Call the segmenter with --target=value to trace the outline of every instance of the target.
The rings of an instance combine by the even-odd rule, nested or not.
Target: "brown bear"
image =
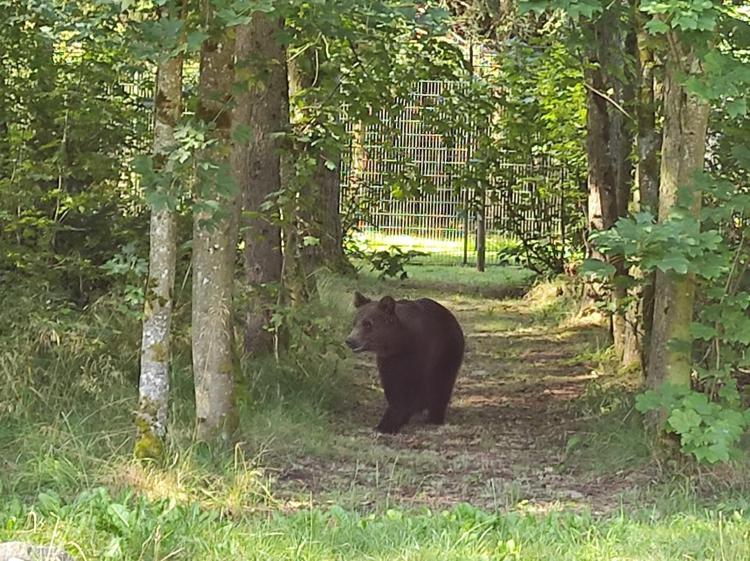
[[[458,322],[451,312],[435,301],[425,298],[414,300],[395,300],[389,295],[375,302],[356,291],[354,301],[356,311],[353,328],[345,343],[356,353],[369,351],[376,354],[379,374],[388,406],[376,430],[386,433],[396,433],[415,414],[427,410],[429,423],[442,424],[464,352],[464,335]]]

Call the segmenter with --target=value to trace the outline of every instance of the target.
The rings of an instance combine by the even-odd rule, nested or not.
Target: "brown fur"
[[[464,337],[460,326],[451,312],[433,300],[425,298],[416,300],[395,300],[389,296],[373,301],[357,292],[354,299],[356,310],[353,328],[345,343],[355,352],[372,352],[376,354],[381,384],[385,393],[387,408],[376,430],[395,434],[415,414],[427,409],[429,422],[442,425],[464,352]]]

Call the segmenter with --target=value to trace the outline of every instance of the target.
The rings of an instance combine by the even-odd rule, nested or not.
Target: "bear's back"
[[[427,298],[422,298],[417,300],[399,300],[396,304],[396,313],[400,321],[408,328],[415,345],[419,347],[418,351],[433,354],[443,354],[439,351],[455,350],[453,351],[463,354],[464,336],[460,326],[454,315],[446,308],[434,300]]]

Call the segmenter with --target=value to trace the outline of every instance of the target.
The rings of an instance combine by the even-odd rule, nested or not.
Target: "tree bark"
[[[286,270],[289,274],[291,293],[297,292],[302,300],[308,297],[316,291],[314,272],[322,267],[340,271],[345,267],[341,218],[339,209],[341,153],[324,142],[315,144],[309,142],[299,148],[299,162],[306,162],[305,177],[298,177],[298,203],[294,231],[287,236],[289,242],[298,244],[294,249],[288,245]],[[327,95],[335,86],[335,78],[326,66],[325,55],[319,53],[315,56],[300,57],[288,65],[289,94],[292,99],[301,94],[310,93],[316,89]],[[318,116],[302,114],[290,115],[293,126],[314,131]],[[304,243],[305,238],[317,238],[318,244]]]
[[[167,207],[152,210],[150,220],[150,245],[148,282],[146,292],[142,332],[141,365],[139,384],[139,404],[136,420],[138,432],[135,448],[135,456],[160,459],[163,455],[168,413],[170,352],[170,334],[176,261],[176,222],[174,209]],[[159,64],[157,70],[155,100],[155,115],[153,152],[155,168],[169,173],[168,155],[174,144],[174,130],[180,114],[183,57],[179,55]],[[167,8],[162,8],[162,17],[169,17]]]
[[[664,223],[668,219],[677,202],[678,189],[691,189],[694,174],[703,168],[707,127],[710,107],[706,102],[689,93],[680,83],[680,76],[686,72],[698,75],[702,70],[700,63],[693,52],[680,43],[678,37],[672,37],[672,47],[667,56],[664,87],[664,124],[659,192],[659,221]],[[693,314],[695,287],[695,278],[693,274],[664,273],[657,270],[655,287],[653,327],[650,345],[650,356],[647,372],[647,385],[655,389],[667,382],[680,385],[689,385],[691,373],[691,338],[689,329]],[[701,193],[693,188],[690,212],[696,217],[700,214]]]
[[[217,142],[215,149],[207,150],[203,157],[219,167],[215,175],[199,180],[196,188],[193,234],[193,269],[192,344],[196,402],[197,435],[200,440],[210,441],[218,439],[227,442],[236,428],[236,416],[234,406],[234,372],[236,368],[232,316],[232,300],[236,238],[236,224],[234,219],[238,202],[237,189],[230,193],[217,187],[232,184],[229,168],[229,145],[232,107],[231,90],[234,79],[233,55],[235,43],[225,34],[205,40],[202,48],[200,65],[198,117],[213,129],[210,133]],[[210,204],[215,204],[216,212],[204,209]]]
[[[236,142],[234,151],[236,180],[243,194],[244,269],[250,296],[245,315],[244,349],[247,354],[258,355],[270,352],[274,347],[274,335],[269,329],[271,311],[276,299],[274,291],[279,289],[282,269],[282,251],[278,209],[274,207],[264,210],[262,206],[269,196],[281,189],[280,168],[281,141],[274,134],[283,131],[287,124],[285,99],[288,95],[286,52],[276,36],[283,28],[283,21],[269,18],[265,13],[255,13],[249,25],[240,27],[237,32],[236,52],[238,64],[237,73],[244,93],[238,96],[235,123],[247,125],[250,135],[248,143]]]
[[[593,24],[592,29],[594,37],[584,74],[587,86],[587,138],[586,142],[587,160],[588,206],[588,234],[608,229],[615,223],[617,216],[617,198],[612,160],[610,138],[610,117],[607,106],[608,102],[602,95],[607,91],[609,82],[605,73],[607,64],[607,49],[612,38],[607,21],[604,17]],[[601,292],[601,287],[594,283],[587,283],[584,298],[587,306],[610,296]],[[604,256],[593,245],[587,248],[588,257],[605,260]]]
[[[608,101],[601,95],[609,89],[604,67],[607,63],[605,51],[611,38],[605,21],[595,23],[595,33],[597,37],[597,50],[586,69],[585,78],[588,82],[587,95],[587,142],[588,188],[589,192],[588,205],[588,224],[591,232],[609,229],[615,222],[618,214],[617,203],[617,194],[615,188],[610,139],[610,120],[607,106]]]
[[[586,76],[587,82],[587,144],[589,203],[589,232],[607,230],[614,226],[618,219],[628,214],[633,187],[631,158],[633,134],[626,109],[632,106],[635,93],[634,77],[628,72],[623,52],[635,37],[626,35],[617,13],[617,7],[611,7],[592,25],[593,39]],[[599,287],[591,283],[586,291],[588,300],[610,300],[612,304],[611,331],[616,355],[623,364],[631,358],[635,337],[633,326],[627,322],[627,309],[629,276],[621,258],[608,259],[615,268],[615,278],[611,291],[599,293]],[[589,249],[590,256],[604,260],[603,256],[593,247]]]
[[[319,217],[316,221],[320,224],[319,229],[321,264],[335,271],[341,271],[347,268],[343,250],[343,232],[340,208],[341,185],[340,181],[342,157],[340,153],[331,154],[329,159],[323,155],[318,163],[318,172],[316,176],[316,182],[319,187]]]
[[[634,51],[635,35],[627,32],[619,25],[613,33],[614,43],[610,48],[609,65],[623,69],[611,76],[612,92],[620,108],[611,103],[607,105],[610,116],[610,154],[612,159],[614,186],[616,201],[616,220],[629,214],[629,207],[633,197],[633,172],[632,157],[634,142],[634,124],[630,116],[624,113],[634,107],[636,83],[634,73],[628,70],[626,53]],[[628,287],[632,280],[622,258],[613,261],[616,271],[616,275],[612,293],[614,311],[612,317],[612,333],[615,352],[622,366],[628,367],[632,365],[634,356],[639,356],[637,349],[636,325],[629,321],[628,315],[629,299]]]
[[[637,33],[637,50],[636,57],[638,76],[638,101],[636,105],[637,131],[636,143],[638,154],[636,169],[636,176],[639,198],[639,208],[656,213],[658,209],[659,191],[659,154],[661,146],[661,138],[656,124],[655,67],[654,55],[649,43],[649,38],[641,23]]]
[[[636,20],[636,41],[633,52],[637,65],[636,138],[637,157],[635,171],[637,190],[636,210],[656,213],[658,205],[659,173],[659,153],[661,146],[661,140],[656,122],[655,73],[654,55],[649,44],[648,37],[635,4],[634,9]],[[653,317],[654,273],[645,275],[638,267],[631,267],[630,276],[637,280],[637,286],[629,292],[632,302],[627,311],[626,317],[632,336],[626,343],[623,354],[623,365],[635,365],[645,374],[647,368]]]

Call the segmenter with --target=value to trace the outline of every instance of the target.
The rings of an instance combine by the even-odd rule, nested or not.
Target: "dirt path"
[[[577,428],[569,401],[581,395],[592,376],[592,365],[579,358],[583,352],[605,342],[602,330],[592,325],[550,326],[550,322],[536,320],[527,300],[489,300],[474,296],[431,294],[454,310],[467,336],[467,352],[445,426],[436,428],[414,418],[401,434],[390,436],[377,435],[369,428],[375,425],[384,405],[372,359],[362,358],[356,366],[360,398],[336,428],[337,434],[330,449],[318,455],[304,457],[279,475],[279,484],[290,493],[306,496],[315,503],[333,502],[355,507],[423,506],[441,508],[464,502],[492,509],[514,507],[523,501],[531,508],[544,508],[561,504],[587,504],[595,511],[607,511],[619,504],[618,496],[634,484],[633,475],[615,474],[595,477],[578,475],[560,465],[567,441]]]

